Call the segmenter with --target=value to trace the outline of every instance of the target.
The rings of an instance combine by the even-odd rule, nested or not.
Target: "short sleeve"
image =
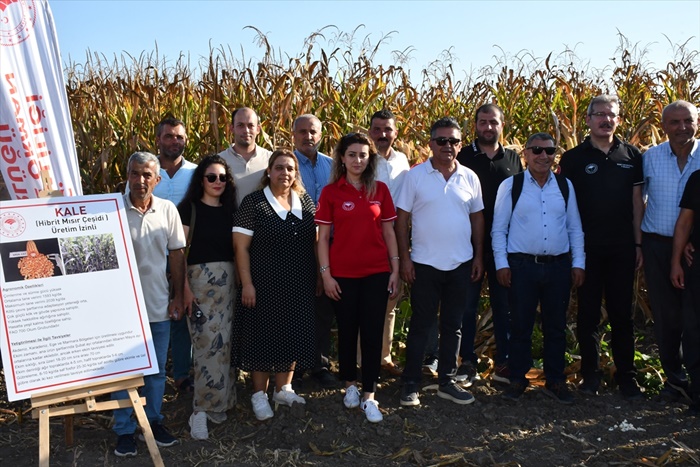
[[[188,226],[190,225],[191,217],[192,204],[188,202],[182,202],[177,206],[178,211],[182,224]]]
[[[333,189],[333,185],[328,185],[324,187],[319,198],[318,205],[316,209],[315,215],[315,219],[316,223],[323,224],[333,224],[333,211],[331,191]]]
[[[256,229],[257,220],[256,211],[256,201],[257,195],[261,192],[253,192],[245,197],[242,201],[234,216],[233,227],[233,231],[251,235]]]
[[[395,220],[397,216],[391,195],[387,186],[382,182],[377,181],[377,189],[381,197],[380,199],[381,203],[381,218],[382,222],[387,222]]]

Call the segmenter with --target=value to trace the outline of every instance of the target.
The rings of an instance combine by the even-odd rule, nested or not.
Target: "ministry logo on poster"
[[[0,214],[0,235],[10,238],[18,237],[25,231],[26,223],[23,217],[18,213],[9,211]]]
[[[29,38],[36,22],[37,12],[35,0],[0,0],[0,46],[14,46],[24,41]]]

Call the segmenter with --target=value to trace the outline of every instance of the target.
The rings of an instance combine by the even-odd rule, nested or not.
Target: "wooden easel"
[[[71,417],[76,414],[109,410],[132,407],[143,432],[144,437],[154,465],[158,467],[165,467],[155,441],[143,407],[147,401],[138,395],[137,388],[144,385],[143,376],[138,375],[113,379],[96,383],[77,386],[72,388],[38,394],[31,396],[32,410],[32,417],[39,420],[39,467],[48,467],[50,450],[49,437],[49,425],[51,417],[60,416],[66,416]],[[97,396],[123,390],[128,391],[129,399],[113,400],[99,402],[94,399]],[[68,440],[68,429],[72,440],[72,423],[66,425],[66,436]],[[78,400],[83,402],[71,405],[62,405],[58,407],[49,407],[58,404],[70,403]]]

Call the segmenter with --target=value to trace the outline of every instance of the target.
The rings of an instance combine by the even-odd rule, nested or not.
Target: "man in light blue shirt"
[[[693,172],[700,169],[700,145],[695,136],[698,129],[698,111],[694,104],[680,100],[667,105],[662,112],[662,127],[668,138],[666,142],[651,148],[643,154],[643,169],[645,181],[646,208],[642,224],[642,247],[645,277],[654,321],[654,330],[659,350],[659,357],[667,379],[662,395],[675,399],[682,398],[689,399],[688,391],[689,385],[680,350],[682,340],[686,339],[683,328],[683,315],[691,313],[692,308],[688,291],[674,288],[669,279],[672,253],[672,238],[676,221],[680,212],[679,204],[688,179]]]
[[[309,114],[305,114],[296,118],[293,124],[292,133],[295,154],[299,161],[300,171],[305,189],[316,205],[322,190],[329,182],[332,163],[332,158],[318,151],[318,147],[322,136],[322,128],[320,120],[316,116]]]
[[[547,133],[537,133],[528,138],[524,152],[528,169],[517,177],[522,177],[522,189],[513,206],[513,190],[515,177],[510,177],[503,181],[499,187],[495,203],[492,239],[497,279],[502,286],[508,288],[511,311],[510,366],[510,384],[503,397],[514,402],[524,393],[528,385],[526,375],[532,365],[532,335],[538,303],[541,310],[544,339],[544,368],[546,379],[545,393],[564,404],[573,404],[573,396],[567,387],[564,373],[566,344],[566,318],[571,286],[579,287],[584,282],[585,274],[584,236],[573,187],[567,179],[557,180],[551,170],[556,148],[554,139]],[[559,183],[564,181],[568,187],[566,194]]]
[[[177,206],[184,197],[197,165],[185,159],[183,155],[187,144],[187,136],[184,122],[171,116],[162,120],[156,128],[156,143],[160,165],[160,181],[153,190],[153,195],[170,201]],[[172,320],[170,328],[171,355],[173,364],[173,378],[177,389],[181,391],[192,392],[193,387],[189,377],[192,362],[190,333],[185,319]],[[191,303],[191,294],[186,286],[186,303]]]
[[[322,190],[329,182],[333,159],[317,150],[322,136],[322,128],[320,120],[312,114],[305,114],[296,118],[293,124],[292,133],[295,154],[299,162],[299,169],[305,189],[316,205]],[[331,344],[331,332],[334,314],[330,299],[322,292],[316,299],[315,306],[316,346],[317,362],[311,373],[320,385],[325,388],[333,388],[337,386],[338,380],[330,371],[329,355]],[[293,384],[299,389],[301,383],[301,372],[295,372]]]

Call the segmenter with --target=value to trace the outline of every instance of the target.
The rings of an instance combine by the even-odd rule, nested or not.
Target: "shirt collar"
[[[474,155],[483,154],[485,154],[485,152],[481,150],[478,144],[478,138],[474,139],[471,144]],[[497,147],[499,147],[494,159],[500,157],[504,156],[504,148],[500,142]]]
[[[132,209],[140,213],[142,212],[134,206],[130,198],[130,194],[128,192],[123,195],[123,196],[125,207],[128,209]],[[151,202],[149,207],[147,211],[144,212],[155,212],[156,201],[155,203],[156,197],[153,195],[151,195]]]
[[[268,201],[273,209],[276,213],[282,220],[286,220],[288,212],[290,212],[300,219],[302,218],[302,211],[301,202],[299,197],[295,190],[291,190],[292,200],[291,211],[287,211],[277,200],[272,193],[270,187],[266,186],[263,191]]]

